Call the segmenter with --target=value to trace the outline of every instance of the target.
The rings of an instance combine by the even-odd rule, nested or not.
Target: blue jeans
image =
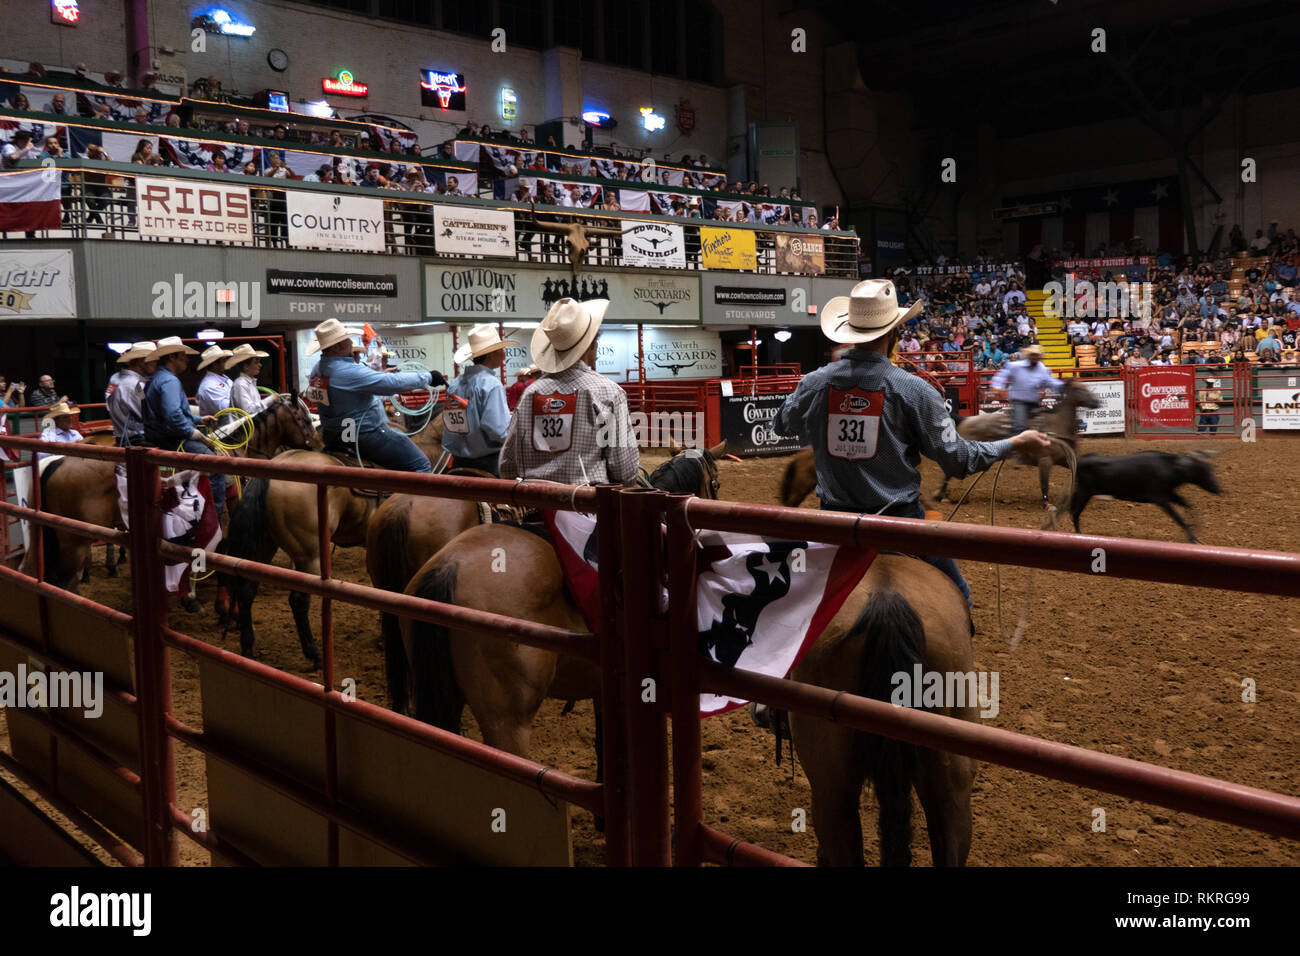
[[[1013,434],[1018,434],[1027,428],[1028,419],[1039,406],[1039,402],[1031,402],[1016,400],[1012,400],[1012,424]]]
[[[385,427],[359,433],[358,441],[361,457],[383,468],[411,472],[431,473],[432,468],[427,456],[405,435]],[[355,448],[343,442],[339,432],[326,432],[324,438],[327,447],[341,448],[353,455],[357,454]]]
[[[218,514],[225,508],[226,475],[213,473],[209,475],[212,494]],[[215,455],[216,453],[209,445],[204,442],[192,439],[186,439],[181,447],[184,452],[195,454]]]
[[[930,564],[947,575],[957,586],[970,606],[971,594],[969,586],[961,574],[954,559],[946,556],[916,555],[921,560]],[[885,516],[924,519],[926,513],[919,503],[888,506],[881,514]],[[858,509],[829,505],[823,502],[820,509],[857,514],[862,513]]]

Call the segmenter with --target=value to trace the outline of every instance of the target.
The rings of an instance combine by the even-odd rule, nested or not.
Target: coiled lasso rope
[[[428,400],[420,407],[416,409],[408,409],[400,399],[400,393],[394,394],[390,400],[393,407],[409,418],[426,416],[425,420],[419,427],[412,430],[408,427],[406,433],[408,437],[418,434],[434,419],[434,411],[438,404],[438,393],[443,387],[424,386],[413,391],[426,390],[429,394]],[[407,360],[398,363],[397,367],[400,372],[404,373],[427,372],[428,370],[421,362]]]

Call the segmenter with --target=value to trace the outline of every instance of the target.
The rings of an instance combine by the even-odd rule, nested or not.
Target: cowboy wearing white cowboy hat
[[[511,412],[517,407],[523,393],[532,382],[543,373],[533,364],[516,371],[515,375],[516,381],[506,389],[507,406]]]
[[[996,374],[991,383],[992,388],[1005,390],[1011,402],[1013,435],[1024,430],[1031,415],[1038,410],[1042,392],[1046,387],[1058,392],[1064,385],[1042,361],[1043,351],[1040,345],[1032,344],[1020,349],[1021,359],[1008,364]]]
[[[157,362],[157,368],[145,391],[143,406],[144,441],[167,451],[179,450],[194,454],[216,455],[215,450],[201,431],[199,426],[213,427],[218,423],[213,415],[194,416],[179,376],[188,370],[190,356],[201,354],[184,344],[179,336],[161,338],[149,359]],[[219,516],[224,512],[226,479],[223,474],[211,474],[210,479],[212,496]]]
[[[513,340],[502,340],[495,324],[480,324],[471,329],[466,343],[455,352],[453,360],[464,367],[461,375],[448,384],[448,394],[464,400],[464,408],[451,401],[445,406],[442,445],[455,459],[456,467],[472,468],[497,475],[499,454],[510,420],[505,388],[499,379],[498,371],[505,363],[507,346],[520,344]]]
[[[279,401],[279,395],[261,396],[258,390],[257,381],[261,368],[261,360],[267,357],[269,353],[256,350],[251,344],[242,343],[231,352],[225,362],[226,372],[235,376],[231,389],[230,406],[239,408],[250,415],[255,415],[267,407]]]
[[[500,455],[500,473],[503,478],[535,478],[574,484],[632,481],[635,476],[640,457],[636,443],[621,439],[632,434],[625,390],[595,371],[597,338],[609,301],[601,298],[580,302],[564,297],[552,306],[531,339],[531,358],[544,375],[527,386],[512,417]]]
[[[49,408],[42,422],[42,431],[39,439],[46,442],[75,443],[83,441],[83,435],[74,428],[74,418],[80,410],[73,407],[65,400],[61,400]],[[48,453],[41,453],[38,458],[48,457]]]
[[[322,434],[326,447],[352,456],[356,453],[384,468],[416,472],[431,472],[431,466],[427,458],[407,436],[388,427],[381,397],[434,385],[446,385],[446,380],[440,373],[427,371],[400,374],[394,369],[376,370],[354,359],[352,332],[335,317],[316,326],[314,341],[308,345],[308,352],[321,351],[321,358],[311,370],[309,388],[303,395],[315,402],[321,419]]]
[[[201,354],[195,371],[206,371],[196,390],[196,400],[200,415],[215,415],[230,406],[231,379],[222,372],[224,360],[230,357],[231,352],[214,344],[205,349]]]
[[[134,343],[117,357],[117,363],[125,367],[112,376],[106,398],[107,409],[113,428],[116,446],[138,445],[144,441],[143,403],[146,386],[156,369],[156,361],[150,357],[158,346],[154,341],[141,341]]]
[[[1012,439],[989,443],[968,441],[958,436],[940,395],[930,383],[894,365],[889,359],[898,341],[900,323],[921,311],[922,303],[900,308],[892,280],[869,279],[855,285],[848,296],[834,297],[821,312],[821,330],[833,343],[853,345],[842,358],[804,376],[795,392],[787,399],[772,422],[775,433],[800,437],[813,446],[822,509],[923,519],[918,463],[922,454],[940,464],[948,475],[964,477],[1024,448],[1046,446],[1047,440],[1036,432],[1025,432]],[[952,579],[969,601],[969,590],[951,558],[923,557]]]

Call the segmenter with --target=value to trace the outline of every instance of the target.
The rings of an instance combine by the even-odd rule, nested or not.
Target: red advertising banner
[[[1138,368],[1136,394],[1138,419],[1141,424],[1169,427],[1192,427],[1193,421],[1195,402],[1195,366],[1160,367]]]

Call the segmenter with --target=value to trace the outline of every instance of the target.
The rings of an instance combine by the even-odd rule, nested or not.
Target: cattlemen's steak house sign
[[[666,274],[589,272],[576,276],[567,271],[482,267],[462,267],[427,264],[425,268],[425,315],[429,318],[479,322],[520,320],[538,321],[558,299],[567,297],[582,301],[604,297],[611,301],[606,322],[697,323],[701,320],[698,277]]]

